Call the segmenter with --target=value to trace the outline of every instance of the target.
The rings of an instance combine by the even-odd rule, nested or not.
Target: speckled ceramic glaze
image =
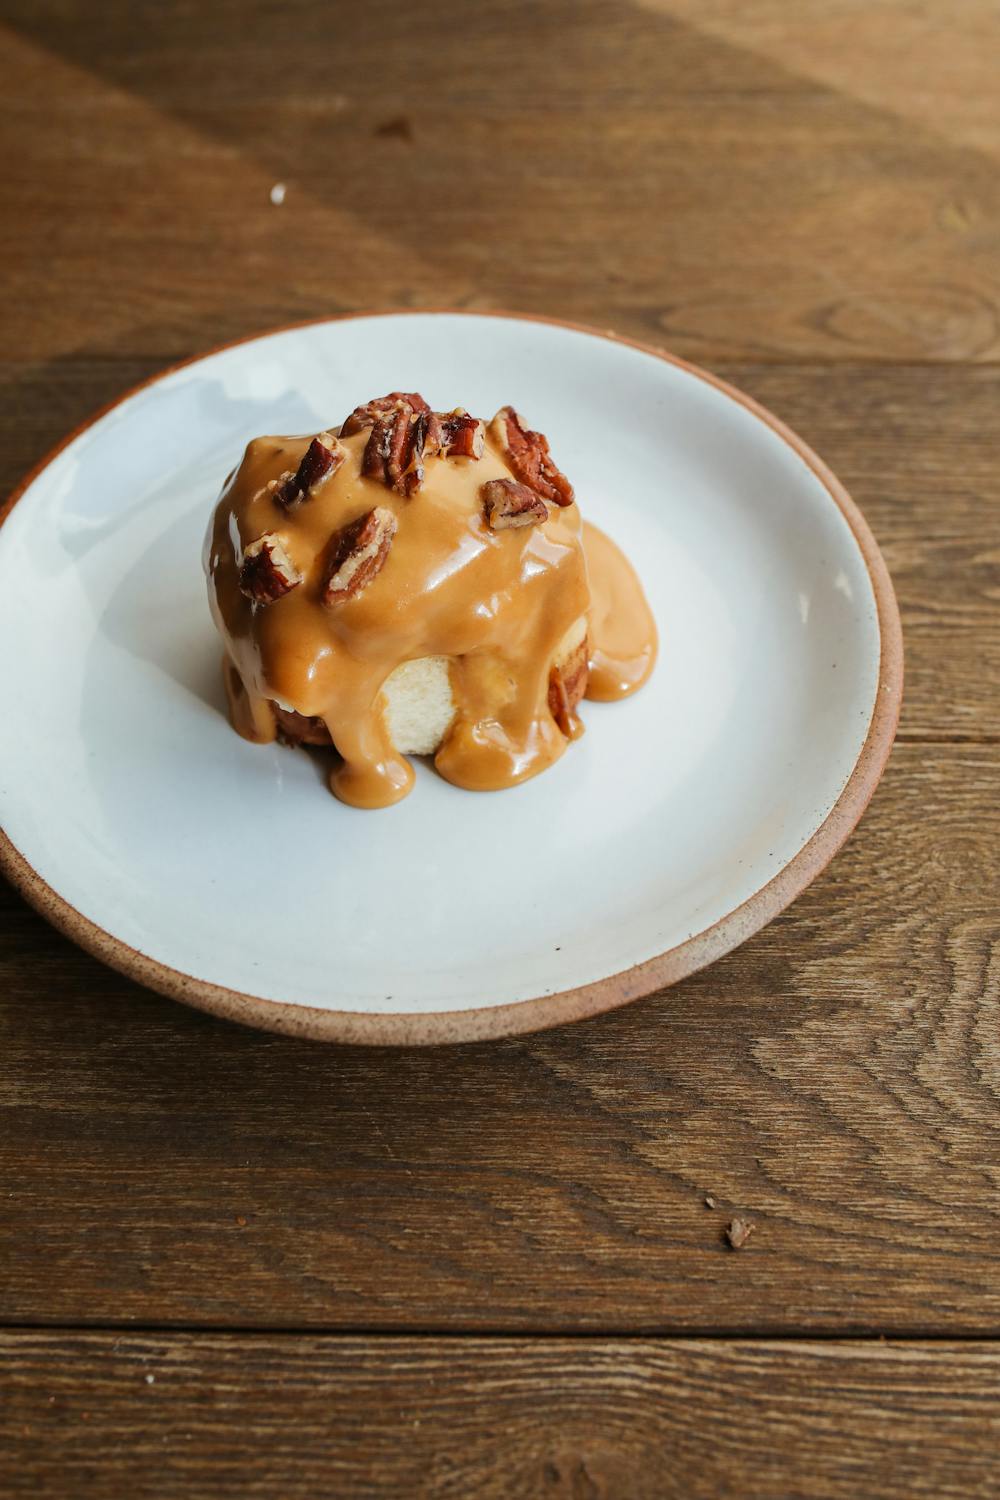
[[[445,313],[385,314],[314,323],[233,345],[168,372],[123,398],[50,455],[8,503],[0,533],[0,757],[0,864],[55,925],[115,967],[178,999],[256,1026],[348,1042],[419,1043],[508,1035],[591,1015],[666,986],[726,952],[765,924],[815,878],[858,821],[880,777],[898,721],[903,666],[898,612],[884,564],[864,520],[839,483],[794,435],[746,397],[690,366],[651,349],[547,320]],[[611,534],[635,562],[660,626],[661,658],[652,680],[632,701],[583,707],[587,733],[547,774],[508,792],[480,795],[459,791],[420,765],[413,795],[393,809],[367,814],[336,803],[309,755],[239,741],[224,718],[218,643],[205,605],[200,543],[219,484],[255,433],[319,431],[366,397],[391,389],[420,389],[437,408],[460,404],[487,415],[509,400],[547,434],[587,516]]]

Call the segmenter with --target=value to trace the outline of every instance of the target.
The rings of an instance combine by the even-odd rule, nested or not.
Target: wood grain
[[[752,5],[701,20],[696,7],[595,0],[493,0],[471,7],[445,0],[422,6],[419,36],[400,24],[391,0],[345,9],[296,0],[279,6],[173,6],[127,0],[82,9],[66,0],[4,0],[5,87],[0,116],[16,213],[0,243],[9,345],[41,360],[75,350],[164,355],[292,319],[368,304],[506,306],[605,323],[703,359],[995,360],[1000,352],[1000,180],[988,125],[997,113],[989,89],[970,134],[965,113],[935,108],[940,53],[948,50],[947,99],[974,99],[1000,40],[1000,14],[976,1],[976,47],[923,43],[922,96],[878,95],[869,68],[858,98],[850,26],[841,21],[837,69],[816,67],[816,54],[832,52],[827,4],[796,5],[797,24],[755,26]],[[884,74],[893,75],[901,54],[894,6],[880,5]],[[34,296],[43,264],[54,295]],[[288,187],[280,209],[268,197],[276,180]]]
[[[821,880],[770,928],[714,968],[621,1013],[524,1041],[412,1055],[323,1048],[239,1030],[149,995],[72,948],[0,883],[0,1318],[0,1483],[4,1496],[344,1495],[945,1497],[995,1494],[1000,1346],[1000,495],[995,442],[1000,353],[1000,13],[991,0],[942,5],[844,0],[431,1],[409,26],[389,0],[364,5],[0,0],[5,212],[0,221],[5,340],[0,368],[0,492],[95,406],[173,358],[276,324],[375,305],[511,307],[615,328],[715,367],[789,420],[845,480],[874,527],[898,587],[908,654],[902,742],[863,825]],[[757,1224],[745,1249],[729,1250],[722,1231],[735,1213]],[[867,1334],[870,1343],[801,1342],[802,1336]],[[881,1344],[883,1334],[928,1335],[929,1343]]]
[[[659,996],[592,1022],[519,1041],[416,1053],[325,1048],[234,1028],[149,995],[69,946],[7,892],[0,925],[0,1108],[0,1249],[2,1321],[385,1329],[1000,1333],[997,1233],[1000,1220],[1000,980],[996,894],[1000,865],[1000,747],[898,746],[884,784],[856,835],[826,873],[779,921],[724,961]],[[729,1217],[746,1211],[758,1226],[747,1247],[734,1254],[722,1240]]]
[[[976,147],[984,153],[1000,159],[1000,118],[994,89],[998,16],[994,0],[963,0],[960,12],[945,6],[902,0],[880,0],[860,7],[855,0],[800,0],[794,5],[777,0],[639,0],[644,7],[696,26],[702,33],[745,47],[801,77],[865,102],[906,122],[928,127],[945,140]]]
[[[196,1493],[224,1497],[389,1496],[638,1500],[774,1500],[775,1496],[833,1500],[994,1496],[1000,1434],[1000,1351],[981,1344],[853,1344],[400,1339],[123,1337],[33,1333],[0,1337],[0,1447],[9,1457],[7,1496],[72,1495],[77,1500],[123,1494],[159,1500]]]
[[[885,553],[900,601],[906,645],[906,684],[902,725],[903,738],[962,741],[1000,738],[1000,472],[996,460],[996,412],[1000,403],[1000,372],[995,368],[895,366],[719,365],[718,371],[786,419],[829,462],[861,505]],[[0,400],[9,414],[6,443],[0,452],[0,494],[10,489],[28,466],[97,407],[161,367],[160,359],[128,360],[73,357],[45,363],[0,362]]]

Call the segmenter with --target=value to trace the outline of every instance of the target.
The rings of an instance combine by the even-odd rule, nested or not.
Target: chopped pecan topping
[[[572,738],[573,724],[573,717],[565,680],[558,666],[553,666],[550,671],[548,691],[548,707],[560,731],[568,738]]]
[[[413,414],[404,406],[376,420],[364,451],[362,462],[362,475],[380,482],[396,492],[409,497],[420,487],[424,477],[423,459],[430,417],[424,412]]]
[[[239,576],[239,586],[243,594],[261,606],[275,602],[300,584],[304,577],[294,566],[279,536],[274,533],[266,533],[246,546]]]
[[[539,524],[547,520],[548,512],[546,504],[533,490],[515,480],[504,478],[485,482],[481,487],[484,515],[488,525],[493,531]]]
[[[385,564],[398,523],[393,512],[387,508],[375,507],[342,529],[332,540],[332,551],[322,589],[322,602],[326,605],[334,605],[355,597],[375,578]]]
[[[448,413],[434,413],[419,393],[393,392],[356,408],[341,426],[340,434],[343,438],[370,428],[370,433],[362,460],[362,474],[408,497],[421,487],[424,477],[424,459],[440,456],[480,458],[486,441],[484,424],[460,408]]]
[[[287,471],[269,485],[273,500],[286,511],[312,495],[340,467],[347,453],[330,433],[323,432],[313,439],[305,453],[296,471]]]
[[[318,716],[306,716],[282,705],[274,700],[269,700],[274,715],[277,737],[281,742],[291,746],[306,744],[328,746],[332,743],[330,734],[324,720]]]
[[[504,452],[506,459],[517,478],[527,485],[543,498],[561,506],[567,506],[573,502],[574,492],[570,483],[551,459],[548,441],[544,435],[527,429],[521,417],[510,405],[497,412],[490,425],[490,432]]]
[[[352,435],[371,426],[378,420],[386,417],[404,408],[413,414],[430,412],[430,406],[418,392],[405,393],[396,391],[380,398],[375,398],[355,408],[341,426],[340,436],[344,437]]]
[[[485,442],[485,425],[481,420],[473,417],[460,408],[450,413],[432,413],[429,419],[427,446],[428,457],[438,452],[447,457],[481,458]]]
[[[725,1238],[732,1249],[739,1251],[746,1243],[756,1226],[753,1222],[741,1217],[734,1217],[725,1230]]]

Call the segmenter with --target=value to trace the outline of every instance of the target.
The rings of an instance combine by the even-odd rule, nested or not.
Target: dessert
[[[459,786],[485,791],[514,785],[551,765],[583,730],[576,710],[582,698],[618,699],[641,687],[656,662],[656,629],[637,577],[612,541],[581,519],[572,486],[551,455],[548,442],[508,405],[487,424],[462,409],[436,413],[419,394],[395,392],[356,407],[339,427],[300,437],[261,437],[252,441],[222,490],[206,538],[204,557],[212,614],[225,644],[224,673],[233,726],[248,740],[335,747],[331,786],[339,799],[362,808],[386,806],[406,795],[413,782],[408,755],[432,755],[441,775]]]

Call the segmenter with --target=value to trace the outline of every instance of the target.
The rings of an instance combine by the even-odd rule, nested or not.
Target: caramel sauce
[[[651,675],[657,658],[658,641],[656,625],[641,585],[629,561],[612,540],[591,522],[584,524],[584,544],[591,587],[591,605],[588,613],[589,675],[586,698],[596,701],[617,701],[637,691]]]
[[[449,657],[456,715],[434,758],[439,773],[459,786],[479,790],[506,788],[538,773],[559,758],[568,742],[548,710],[549,668],[567,643],[582,640],[589,613],[590,697],[622,698],[646,680],[656,658],[656,630],[640,585],[627,560],[601,531],[583,527],[577,506],[553,507],[545,524],[492,532],[483,522],[479,487],[487,480],[510,476],[503,457],[488,438],[482,459],[440,458],[427,461],[424,485],[408,500],[359,473],[367,432],[340,439],[348,458],[317,491],[286,514],[276,505],[265,485],[299,463],[310,438],[261,437],[253,441],[223,490],[207,535],[204,555],[212,613],[227,648],[224,670],[232,724],[243,737],[262,743],[276,737],[271,700],[324,721],[341,759],[331,774],[331,788],[341,800],[362,808],[388,806],[406,795],[413,783],[413,767],[391,742],[383,719],[381,685],[405,661],[431,656]],[[357,596],[328,608],[319,599],[333,533],[376,505],[393,509],[399,523],[384,568]],[[267,607],[254,604],[239,591],[239,572],[245,547],[265,532],[277,532],[304,582]]]

